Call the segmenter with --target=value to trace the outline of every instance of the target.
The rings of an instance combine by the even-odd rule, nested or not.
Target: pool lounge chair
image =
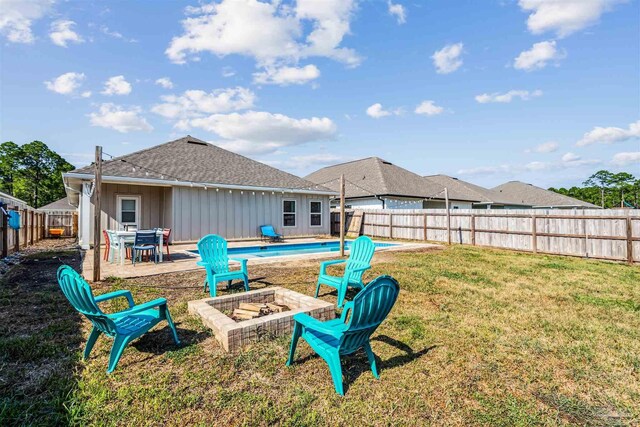
[[[342,376],[341,356],[351,354],[362,348],[366,353],[374,377],[379,378],[375,357],[371,347],[370,338],[372,334],[387,316],[398,298],[399,286],[396,280],[389,276],[380,276],[368,284],[352,301],[347,303],[340,318],[322,322],[304,313],[294,315],[294,327],[287,366],[292,364],[299,338],[303,338],[319,356],[323,358],[328,364],[336,392],[340,395],[344,395]]]
[[[283,241],[283,235],[276,233],[273,226],[271,225],[263,225],[261,226],[260,227],[262,240],[268,240],[272,242],[279,242]]]

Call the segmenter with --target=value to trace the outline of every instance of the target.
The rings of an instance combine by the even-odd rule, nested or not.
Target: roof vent
[[[198,141],[194,140],[188,140],[187,143],[191,144],[207,146],[208,144],[205,142]]]
[[[392,165],[392,163],[387,161],[382,161],[383,164]]]

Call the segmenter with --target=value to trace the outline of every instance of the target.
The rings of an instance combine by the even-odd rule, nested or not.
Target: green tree
[[[615,174],[612,178],[612,185],[616,191],[615,196],[614,202],[616,203],[615,206],[624,206],[625,195],[629,195],[633,193],[633,184],[635,180],[634,176],[629,173],[623,172]]]
[[[19,164],[19,154],[21,150],[20,146],[11,141],[0,144],[0,190],[13,196],[14,190],[14,184],[18,174]]]
[[[586,186],[598,187],[601,192],[601,207],[604,208],[605,206],[605,195],[612,185],[613,181],[614,174],[605,170],[600,170],[592,175],[582,184]]]
[[[62,181],[62,173],[75,169],[72,165],[41,141],[35,141],[19,146],[8,142],[1,145],[0,154],[0,182],[7,191],[14,196],[26,201],[32,206],[37,208],[61,198],[65,195],[64,185]],[[1,167],[6,164],[6,168]]]

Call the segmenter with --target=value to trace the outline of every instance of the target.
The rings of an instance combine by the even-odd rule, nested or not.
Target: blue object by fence
[[[12,210],[8,212],[8,226],[13,229],[20,229],[21,226],[20,215],[17,211]]]

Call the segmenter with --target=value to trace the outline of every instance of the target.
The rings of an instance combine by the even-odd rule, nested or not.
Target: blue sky
[[[79,166],[90,163],[97,143],[109,154],[122,155],[189,134],[302,176],[327,164],[371,156],[379,156],[420,174],[444,173],[490,187],[514,178],[542,186],[576,185],[599,168],[640,173],[640,4],[634,0],[441,0],[348,1],[344,0],[261,2],[256,0],[190,1],[108,1],[0,0],[0,138],[21,144],[38,138]]]

